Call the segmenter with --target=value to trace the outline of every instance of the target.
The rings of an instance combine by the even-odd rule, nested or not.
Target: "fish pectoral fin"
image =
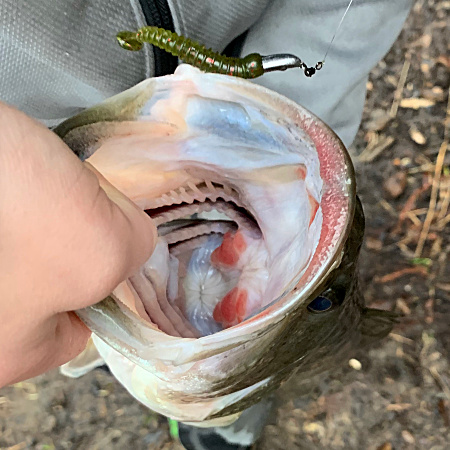
[[[94,369],[105,364],[103,359],[98,352],[93,341],[91,336],[84,350],[80,354],[70,361],[60,367],[60,372],[64,375],[71,378],[77,378],[82,376]]]
[[[362,339],[362,345],[373,343],[387,336],[391,331],[395,323],[397,323],[399,319],[398,314],[388,311],[369,308],[365,308],[362,312],[360,328]]]

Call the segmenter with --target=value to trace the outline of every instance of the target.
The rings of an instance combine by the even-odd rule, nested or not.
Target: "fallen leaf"
[[[26,448],[27,446],[27,445],[26,441],[24,441],[20,443],[6,448],[8,449],[6,450],[21,450]]]
[[[418,257],[416,258],[412,258],[410,262],[414,265],[419,265],[427,267],[430,267],[432,264],[432,260],[429,258],[424,258]]]
[[[415,98],[414,97],[410,98],[402,99],[400,103],[400,107],[413,109],[426,108],[434,105],[435,103],[434,101],[429,99],[423,98]]]
[[[399,171],[394,174],[384,181],[383,186],[384,191],[390,198],[394,199],[400,196],[404,191],[406,187],[407,183],[407,177],[406,173],[402,171]]]
[[[308,422],[310,423],[305,423],[303,426],[303,431],[309,434],[316,434],[320,436],[322,436],[325,434],[325,430],[324,426],[320,423],[316,422]]]
[[[392,444],[390,442],[386,442],[384,443],[377,448],[377,450],[393,450]]]
[[[441,55],[437,58],[436,63],[441,64],[448,68],[450,67],[450,58],[449,56]]]
[[[440,20],[442,21],[437,21],[433,22],[432,27],[433,28],[447,28],[448,26],[448,21],[444,20]]]
[[[442,87],[438,86],[435,86],[430,89],[424,89],[422,93],[422,97],[429,100],[437,102],[441,102],[445,100],[445,93]]]
[[[438,410],[443,420],[445,426],[448,427],[450,426],[450,420],[448,410],[448,401],[444,400],[445,399],[440,399],[438,402]]]
[[[383,248],[383,244],[381,240],[378,239],[373,237],[367,236],[365,240],[366,248],[370,250],[375,250],[379,251],[380,250]]]
[[[436,10],[446,9],[450,9],[450,1],[446,0],[447,1],[442,1],[438,3],[435,7],[436,7]]]

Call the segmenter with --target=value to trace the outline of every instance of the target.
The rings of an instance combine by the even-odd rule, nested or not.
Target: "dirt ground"
[[[306,393],[300,391],[295,378],[284,385],[277,395],[279,406],[256,448],[260,450],[293,449],[425,449],[442,450],[450,448],[450,273],[447,261],[450,250],[450,151],[446,153],[449,135],[448,95],[449,75],[448,27],[449,1],[417,1],[398,42],[386,57],[371,73],[363,122],[351,152],[357,169],[359,194],[363,203],[367,220],[366,236],[361,258],[361,276],[368,306],[397,311],[404,316],[388,338],[375,348],[355,356],[345,367],[315,379],[316,388]],[[13,450],[30,449],[123,449],[131,446],[135,449],[181,449],[180,444],[172,440],[165,419],[151,412],[130,397],[111,375],[98,369],[81,379],[73,380],[62,377],[58,371],[0,390],[0,448]]]

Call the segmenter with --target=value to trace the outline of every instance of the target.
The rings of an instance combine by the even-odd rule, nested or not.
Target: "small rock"
[[[415,443],[415,439],[413,435],[408,431],[407,430],[403,430],[402,433],[402,437],[404,441],[410,444],[414,444]]]
[[[322,438],[325,434],[325,430],[324,426],[320,423],[316,422],[308,422],[304,424],[303,425],[303,431],[308,434],[315,434]]]
[[[425,137],[417,128],[413,127],[409,129],[409,133],[412,140],[418,144],[420,145],[424,145],[427,142]]]
[[[430,72],[430,65],[427,63],[421,63],[420,67],[423,74],[428,75]]]
[[[391,119],[389,113],[383,109],[378,108],[371,111],[369,120],[365,124],[366,129],[372,131],[379,131],[385,128],[385,127]]]
[[[400,196],[404,191],[406,187],[407,183],[407,176],[405,172],[399,171],[394,174],[384,181],[383,186],[384,191],[390,198],[394,199]]]
[[[424,34],[422,38],[422,44],[424,48],[429,48],[432,41],[432,36],[429,34]]]
[[[362,366],[361,362],[358,360],[353,358],[351,359],[350,359],[348,363],[350,367],[357,371],[361,370]]]
[[[55,428],[57,421],[56,417],[52,415],[48,415],[42,423],[41,426],[41,431],[44,433],[48,433],[52,431]]]

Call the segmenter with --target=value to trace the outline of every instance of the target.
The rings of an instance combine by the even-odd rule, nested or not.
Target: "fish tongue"
[[[168,290],[169,278],[171,283],[177,282],[177,275],[169,272],[177,271],[178,266],[170,256],[167,243],[163,238],[159,238],[154,252],[138,273],[132,276],[129,281],[138,295],[151,322],[155,323],[162,331],[173,336],[182,337],[198,337],[198,332],[183,315],[179,308],[168,299],[167,292],[177,292],[172,285]]]

